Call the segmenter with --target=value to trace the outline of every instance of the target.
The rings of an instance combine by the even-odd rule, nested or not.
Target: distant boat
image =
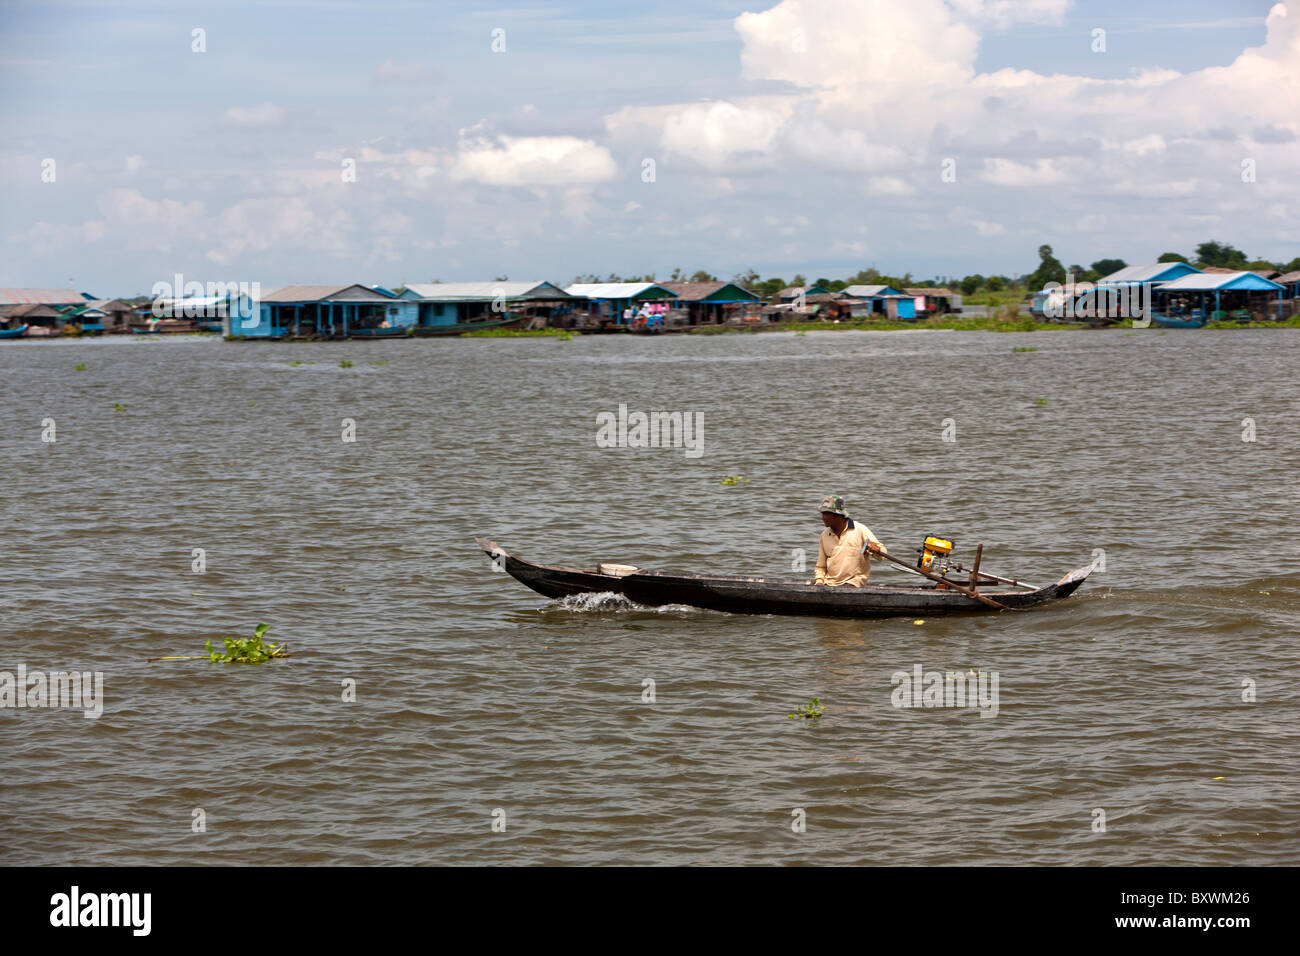
[[[1206,326],[1207,318],[1204,314],[1194,313],[1184,317],[1171,317],[1153,310],[1151,314],[1152,324],[1158,327],[1179,329],[1200,328]]]
[[[348,331],[348,338],[386,338],[407,337],[411,330],[407,327],[376,327],[374,328],[353,328]]]
[[[418,337],[457,336],[469,332],[493,329],[502,329],[517,325],[523,322],[525,317],[517,316],[499,320],[492,320],[428,326],[415,326],[410,329],[410,334]]]
[[[11,339],[23,337],[29,328],[28,324],[12,329],[6,329],[0,330],[0,339]]]

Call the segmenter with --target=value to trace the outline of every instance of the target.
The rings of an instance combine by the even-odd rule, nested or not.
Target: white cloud
[[[746,154],[768,154],[782,125],[782,117],[775,112],[761,108],[740,108],[727,101],[689,106],[670,116],[664,122],[661,145],[667,151],[691,157],[708,169],[722,169]]]
[[[313,203],[302,197],[276,197],[241,200],[220,213],[204,234],[217,238],[217,244],[205,254],[208,259],[224,266],[250,254],[264,253],[276,249],[295,251],[306,250],[341,257],[352,251],[352,219],[345,211],[323,207],[320,199]]]
[[[1053,159],[1040,159],[1028,164],[1016,162],[1005,158],[991,158],[984,161],[984,168],[981,177],[984,181],[1001,186],[1040,186],[1061,184],[1068,181],[1068,177]]]
[[[869,179],[867,185],[868,194],[876,196],[905,196],[913,194],[915,190],[907,181],[895,176],[876,176]]]
[[[451,170],[453,180],[503,186],[549,186],[604,182],[615,178],[618,169],[608,149],[592,141],[566,136],[519,137],[501,136],[494,139],[479,136],[462,139]]]
[[[274,126],[282,122],[286,115],[286,111],[282,108],[268,102],[257,106],[249,107],[230,107],[223,116],[223,122],[229,125],[254,128],[261,128]]]

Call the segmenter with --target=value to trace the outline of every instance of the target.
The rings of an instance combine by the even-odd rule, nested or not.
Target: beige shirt
[[[867,583],[870,572],[869,558],[862,550],[868,542],[882,550],[886,549],[866,526],[850,519],[850,526],[846,528],[842,537],[838,536],[829,528],[823,530],[819,542],[819,554],[815,569],[815,584],[846,585],[860,587]]]

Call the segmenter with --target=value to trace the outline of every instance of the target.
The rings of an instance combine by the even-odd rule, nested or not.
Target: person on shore
[[[838,586],[845,585],[860,587],[866,584],[870,573],[869,552],[887,553],[887,549],[864,524],[855,522],[846,512],[842,495],[826,495],[821,502],[821,516],[826,527],[819,538],[819,553],[815,569],[815,585]]]

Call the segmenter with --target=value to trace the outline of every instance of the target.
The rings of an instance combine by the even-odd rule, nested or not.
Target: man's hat
[[[821,513],[831,513],[845,517],[849,517],[844,507],[844,500],[842,496],[836,495],[827,495],[822,500],[820,510]]]

